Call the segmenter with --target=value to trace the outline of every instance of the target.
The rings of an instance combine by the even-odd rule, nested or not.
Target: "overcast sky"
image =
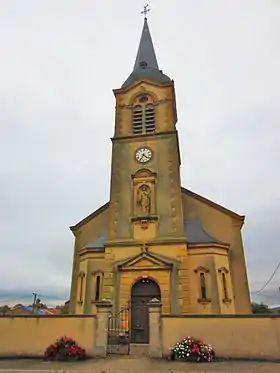
[[[114,97],[111,89],[119,88],[132,70],[144,19],[140,14],[144,1],[112,0],[0,0],[0,121],[1,125],[0,148],[0,234],[1,238],[0,293],[3,302],[10,297],[31,297],[33,291],[40,293],[45,301],[51,298],[68,299],[73,250],[73,237],[68,228],[93,211],[108,200],[109,188],[111,144],[114,122]],[[279,241],[280,213],[280,175],[279,171],[280,115],[279,102],[280,88],[280,4],[279,0],[177,0],[172,2],[165,0],[152,0],[149,22],[160,68],[175,81],[178,113],[178,125],[182,161],[181,174],[183,186],[246,216],[244,240],[251,290],[258,290],[271,274],[280,258]],[[259,299],[272,304],[280,304],[280,270]]]

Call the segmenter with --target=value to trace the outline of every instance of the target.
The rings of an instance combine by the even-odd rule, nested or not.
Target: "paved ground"
[[[185,363],[151,360],[143,357],[139,358],[125,357],[113,357],[113,358],[90,360],[78,363],[52,363],[35,360],[0,360],[0,372],[17,373],[24,371],[27,373],[59,371],[64,373],[72,371],[76,373],[90,373],[138,373],[142,372],[149,373],[182,373],[186,372],[195,373],[233,373],[265,373],[280,373],[280,363],[234,362],[220,362],[207,364]]]

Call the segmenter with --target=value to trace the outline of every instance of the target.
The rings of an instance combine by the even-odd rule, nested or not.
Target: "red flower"
[[[72,339],[65,336],[60,337],[62,338],[58,338],[56,342],[48,347],[45,352],[45,358],[49,359],[50,360],[59,360],[60,358],[64,358],[64,359],[70,356],[76,356],[80,359],[81,358],[85,358],[86,354],[85,350],[78,346],[76,342]]]

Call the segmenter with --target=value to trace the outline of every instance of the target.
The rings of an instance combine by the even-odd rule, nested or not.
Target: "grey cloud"
[[[0,78],[0,122],[1,126],[0,149],[0,229],[2,249],[0,280],[1,286],[11,291],[33,291],[34,285],[39,293],[66,297],[69,288],[73,249],[73,238],[68,228],[108,200],[111,150],[110,137],[113,133],[114,117],[114,100],[112,89],[119,88],[132,69],[142,26],[138,5],[127,1],[93,2],[89,0],[71,1],[2,0],[0,20],[1,63]],[[255,0],[208,1],[180,0],[170,9],[170,2],[155,0],[149,21],[159,63],[163,71],[174,78],[176,87],[182,166],[182,185],[245,215],[244,238],[251,288],[257,290],[270,275],[280,258],[277,249],[280,210],[278,161],[279,155],[279,78],[280,52],[278,40],[280,29],[280,8],[276,2]],[[266,291],[272,302],[277,301],[277,291],[280,278],[279,272]]]

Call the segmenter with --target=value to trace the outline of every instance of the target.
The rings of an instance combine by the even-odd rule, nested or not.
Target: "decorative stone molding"
[[[140,179],[145,178],[145,180],[151,181],[155,181],[156,176],[157,178],[157,173],[150,170],[151,169],[145,168],[141,168],[143,169],[139,169],[136,173],[131,175],[132,180],[139,178]]]
[[[157,216],[135,216],[131,218],[131,222],[133,223],[140,224],[141,228],[144,230],[149,228],[150,223],[155,222],[159,219],[158,218]]]
[[[194,268],[194,272],[196,273],[200,272],[209,273],[210,272],[208,268],[207,270],[207,268],[202,266],[198,266],[195,270]]]
[[[224,298],[222,299],[223,303],[228,304],[229,304],[233,301],[232,300],[228,298]]]
[[[150,307],[161,307],[162,305],[161,301],[159,299],[155,298],[153,298],[153,299],[149,301],[147,305]]]
[[[100,275],[104,275],[104,272],[101,270],[95,270],[90,273],[94,276],[100,274]]]
[[[229,270],[225,267],[223,266],[219,268],[218,271],[220,273],[224,272],[226,274],[230,273],[229,272]]]
[[[112,303],[111,300],[106,299],[102,299],[101,301],[96,302],[96,307],[100,309],[101,308],[110,308],[112,307]]]
[[[148,217],[155,216],[156,206],[156,201],[155,186],[157,174],[146,168],[142,168],[132,175],[133,187],[133,213],[134,217],[137,221],[142,220],[147,220],[144,224],[144,226],[148,223]],[[141,202],[144,201],[144,204]]]
[[[198,303],[205,305],[206,305],[212,302],[212,300],[207,298],[206,299],[198,298]]]

